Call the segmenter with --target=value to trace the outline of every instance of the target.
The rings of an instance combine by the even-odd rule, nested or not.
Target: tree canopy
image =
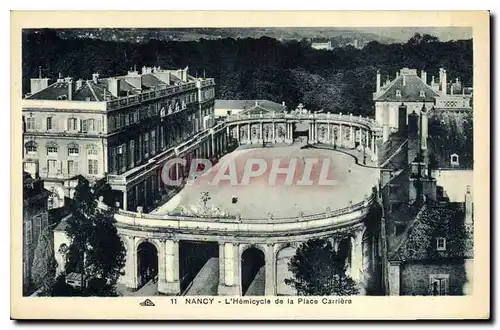
[[[297,250],[296,255],[289,261],[289,269],[294,276],[294,278],[284,280],[286,284],[292,286],[296,290],[298,295],[316,295],[320,296],[327,295],[337,295],[341,296],[354,295],[358,294],[359,290],[354,280],[346,275],[346,260],[337,253],[330,241],[321,239],[313,239],[302,244]]]
[[[71,216],[68,220],[68,224],[66,228],[66,233],[71,242],[67,255],[67,260],[65,270],[67,274],[73,272],[85,275],[89,282],[82,292],[86,295],[110,296],[115,294],[114,287],[120,275],[125,263],[125,249],[116,229],[114,215],[115,209],[111,206],[107,211],[97,207],[97,200],[100,189],[94,189],[86,179],[80,177],[71,207]]]
[[[58,73],[75,78],[90,79],[95,71],[104,77],[124,74],[133,67],[158,66],[165,68],[182,68],[188,65],[191,75],[213,77],[216,82],[216,99],[267,99],[294,107],[301,101],[310,110],[340,111],[357,115],[374,115],[372,96],[376,86],[376,71],[380,70],[384,82],[389,74],[392,78],[403,67],[425,70],[431,75],[437,75],[440,67],[444,67],[452,78],[458,77],[467,85],[472,85],[472,40],[442,42],[430,35],[416,35],[406,43],[383,44],[373,40],[360,50],[350,46],[329,50],[313,50],[307,42],[293,41],[281,42],[269,37],[237,39],[230,38],[184,42],[152,40],[146,43],[115,42],[90,39],[60,39],[52,29],[35,33],[26,31],[23,38],[23,93],[29,92],[29,78],[38,77],[40,66],[44,75],[56,80]]]

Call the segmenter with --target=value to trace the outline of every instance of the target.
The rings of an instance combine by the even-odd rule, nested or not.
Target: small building
[[[439,72],[439,81],[433,75],[429,83],[426,71],[421,70],[419,75],[416,69],[404,68],[397,72],[395,79],[387,76],[384,82],[381,72],[377,72],[376,83],[376,90],[373,94],[373,99],[375,103],[375,115],[377,123],[394,129],[398,129],[400,122],[400,118],[399,106],[403,104],[407,107],[407,112],[406,116],[414,112],[419,115],[424,103],[443,111],[472,111],[472,90],[463,86],[458,78],[453,82],[448,82],[446,69],[441,68]]]
[[[65,276],[66,283],[74,288],[81,288],[82,284],[82,275],[81,273],[77,273],[73,272]],[[83,279],[87,282],[88,280],[87,278]]]
[[[450,203],[443,206],[437,206],[425,205],[403,234],[399,245],[393,250],[389,252],[389,295],[464,295],[471,294],[471,290],[473,263],[473,224],[471,214],[467,208],[472,207],[472,201],[464,203]]]
[[[280,104],[272,101],[266,100],[215,100],[214,113],[216,118],[224,118],[228,116],[240,114],[255,114],[275,112],[278,113],[288,111],[284,101]]]

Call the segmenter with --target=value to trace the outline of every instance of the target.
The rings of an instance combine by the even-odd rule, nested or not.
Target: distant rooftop
[[[436,97],[441,95],[435,91],[420,78],[417,74],[417,70],[404,68],[399,72],[401,73],[394,80],[386,82],[385,87],[383,85],[379,95],[375,97],[374,101],[413,102],[421,102],[425,100],[427,102],[433,102]]]
[[[61,77],[54,83],[48,85],[48,79],[40,77],[31,79],[31,94],[26,95],[26,99],[53,100],[66,100],[96,102],[112,100],[145,92],[196,81],[200,79],[188,74],[188,67],[181,69],[169,70],[158,67],[143,67],[141,73],[135,70],[131,70],[125,75],[102,78],[98,73],[94,73],[91,79],[81,79],[75,80],[70,77],[63,78]]]

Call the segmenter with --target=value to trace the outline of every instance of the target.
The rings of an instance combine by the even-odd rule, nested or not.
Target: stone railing
[[[361,202],[339,209],[311,215],[300,215],[296,217],[291,217],[275,218],[270,215],[266,218],[253,219],[247,218],[241,218],[237,216],[227,217],[209,217],[178,215],[169,215],[147,214],[141,212],[141,207],[138,208],[139,212],[135,212],[122,210],[118,210],[115,216],[118,224],[133,226],[187,230],[215,231],[228,232],[257,232],[261,231],[268,232],[284,232],[292,230],[301,230],[318,229],[326,227],[339,226],[358,222],[367,214],[369,206],[374,202],[375,195],[371,195]],[[103,203],[99,203],[100,207],[107,208]]]
[[[337,114],[329,113],[294,113],[296,112],[288,113],[274,113],[250,114],[237,114],[228,116],[226,122],[230,123],[232,122],[248,120],[270,120],[275,119],[308,120],[314,120],[337,121],[362,125],[367,127],[372,130],[381,129],[374,119],[369,117],[355,116],[351,114],[346,115],[341,113]]]

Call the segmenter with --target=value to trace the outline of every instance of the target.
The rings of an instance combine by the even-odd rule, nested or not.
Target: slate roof
[[[434,102],[436,96],[437,97],[441,95],[435,91],[422,80],[418,75],[412,74],[401,74],[386,87],[385,89],[381,91],[380,95],[374,98],[374,101],[383,101],[406,102],[421,102],[424,100],[427,102]],[[396,91],[401,90],[401,96],[396,96]],[[420,96],[421,91],[425,91],[425,97]]]
[[[251,113],[270,112],[274,111],[277,112],[282,112],[287,110],[287,107],[281,104],[272,101],[266,100],[215,100],[215,104],[214,108],[219,109],[243,110],[245,114],[249,112]]]
[[[464,225],[464,212],[462,203],[450,203],[443,206],[425,206],[415,219],[408,229],[400,244],[389,256],[389,260],[394,261],[426,261],[448,259],[458,259],[473,258],[473,227]],[[442,237],[446,239],[446,251],[436,251],[436,241],[437,237]]]

